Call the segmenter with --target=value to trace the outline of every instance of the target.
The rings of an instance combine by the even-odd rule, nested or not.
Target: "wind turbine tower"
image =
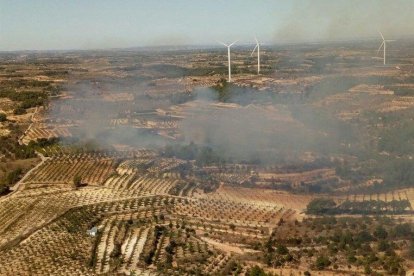
[[[378,49],[377,54],[378,54],[381,49],[382,47],[383,49],[383,64],[386,65],[386,48],[387,42],[392,42],[396,40],[386,40],[381,32],[378,33],[381,35],[383,41],[382,43]]]
[[[230,49],[232,45],[233,45],[238,41],[234,41],[234,42],[228,45],[222,42],[218,42],[227,47],[228,53],[228,82],[231,82],[231,53]]]
[[[259,76],[260,72],[260,44],[255,36],[256,45],[253,50],[251,54],[252,57],[254,53],[257,47],[257,73]]]

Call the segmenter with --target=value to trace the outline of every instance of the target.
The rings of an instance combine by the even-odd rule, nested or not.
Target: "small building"
[[[96,236],[98,232],[98,228],[95,226],[91,228],[92,229],[87,230],[87,234],[92,237],[95,237]]]

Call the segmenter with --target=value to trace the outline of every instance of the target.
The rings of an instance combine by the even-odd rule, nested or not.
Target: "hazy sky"
[[[282,0],[217,0],[118,0],[0,0],[0,50],[43,49],[80,49],[167,45],[214,44],[214,40],[230,41],[238,38],[243,42],[250,42],[255,34],[260,40],[269,43],[275,43],[330,40],[341,40],[376,37],[380,28],[388,38],[397,38],[403,36],[414,36],[414,0],[296,0],[292,1]]]

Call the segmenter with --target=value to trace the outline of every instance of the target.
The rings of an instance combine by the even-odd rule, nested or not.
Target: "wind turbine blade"
[[[377,54],[377,56],[379,52],[384,44],[385,41],[384,40],[378,49]]]
[[[237,39],[236,41],[235,41],[229,45],[227,46],[230,47],[238,41]]]
[[[385,39],[383,35],[380,31],[378,31],[381,36],[384,41]]]
[[[252,51],[250,56],[254,56],[253,55],[258,46],[257,43],[256,45]]]
[[[230,47],[228,45],[218,40],[216,40],[218,43],[223,45],[227,47]]]
[[[259,43],[257,39],[257,37],[255,37],[255,40],[258,45]]]

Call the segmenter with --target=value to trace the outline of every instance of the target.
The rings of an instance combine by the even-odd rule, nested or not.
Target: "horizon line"
[[[141,50],[148,51],[155,50],[153,51],[160,50],[169,51],[180,50],[203,49],[208,49],[223,48],[218,44],[214,43],[208,44],[198,44],[163,44],[157,45],[135,46],[99,48],[88,48],[84,49],[80,48],[52,49],[27,49],[5,50],[0,50],[0,54],[7,53],[30,52],[66,52],[99,51],[131,50]],[[327,40],[309,41],[297,41],[289,40],[291,41],[269,42],[260,42],[264,46],[286,46],[293,45],[291,46],[306,45],[331,44],[340,43],[347,43],[368,42],[376,40],[381,40],[373,36],[371,37],[348,39]],[[241,47],[246,47],[254,44],[254,42],[249,43],[244,41],[241,43],[236,43],[234,48]],[[401,37],[397,40],[414,40],[414,36],[406,36],[405,37]],[[165,49],[167,48],[175,48],[173,49]]]

